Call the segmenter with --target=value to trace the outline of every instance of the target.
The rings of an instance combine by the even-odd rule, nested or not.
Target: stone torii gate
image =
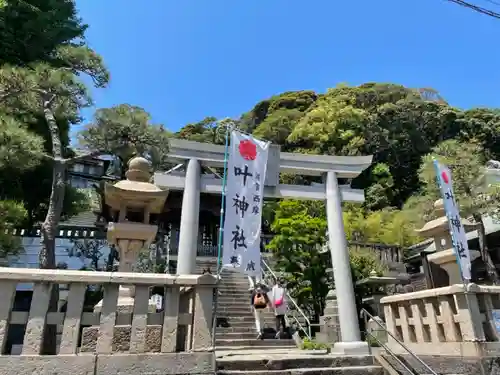
[[[335,344],[334,351],[349,354],[368,354],[368,344],[361,340],[348,251],[343,222],[341,201],[364,202],[364,192],[338,183],[338,178],[355,178],[372,163],[372,156],[336,156],[300,154],[281,152],[279,146],[270,145],[264,191],[264,196],[268,198],[288,198],[312,200],[326,200],[326,207],[328,230],[328,243],[330,248],[337,298],[342,341]],[[202,174],[202,167],[221,168],[224,164],[225,146],[176,139],[172,139],[170,143],[169,162],[185,164],[185,173],[175,173],[155,172],[154,183],[165,189],[183,191],[183,197],[180,224],[178,266],[178,274],[193,274],[195,269],[200,203],[200,193],[222,194],[222,180],[214,176]],[[280,184],[279,179],[280,172],[308,176],[323,176],[324,183],[309,186]]]

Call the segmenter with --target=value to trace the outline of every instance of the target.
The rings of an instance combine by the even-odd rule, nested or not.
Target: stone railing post
[[[485,342],[485,337],[476,291],[476,284],[470,284],[467,289],[464,287],[460,286],[460,289],[456,290],[454,295],[457,313],[460,318],[460,328],[462,339],[463,341],[476,342]],[[453,286],[458,288],[458,285]]]

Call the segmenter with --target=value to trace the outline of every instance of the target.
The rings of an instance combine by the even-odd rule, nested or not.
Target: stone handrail
[[[114,374],[122,373],[133,374],[156,373],[166,368],[177,369],[179,374],[198,373],[213,373],[214,356],[211,336],[213,293],[217,278],[211,275],[186,275],[150,274],[61,270],[41,270],[10,268],[0,268],[0,350],[0,374],[9,374],[17,366],[23,369],[22,373],[30,373]],[[52,287],[57,284],[69,284],[69,291],[66,312],[48,312]],[[13,304],[17,285],[21,282],[34,284],[30,311],[13,311]],[[101,311],[85,312],[83,306],[88,285],[102,285],[104,293]],[[20,356],[7,353],[8,332],[11,325],[25,325],[25,332]],[[59,326],[60,342],[56,355],[42,355],[44,333],[48,325]],[[135,287],[133,307],[123,310],[117,304],[119,285],[131,285]],[[163,286],[165,294],[163,307],[160,312],[151,312],[150,287]],[[26,366],[34,371],[25,370]]]
[[[451,355],[474,356],[479,354],[483,355],[500,348],[500,335],[495,326],[494,309],[500,309],[500,286],[481,286],[474,284],[464,285],[458,284],[451,286],[383,297],[380,302],[383,306],[387,330],[394,335],[414,352],[420,355]],[[387,343],[391,349],[400,350],[400,346],[390,336]]]

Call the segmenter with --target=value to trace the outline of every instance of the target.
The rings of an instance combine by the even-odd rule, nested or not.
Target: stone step
[[[219,285],[226,285],[230,284],[241,285],[245,285],[248,287],[251,285],[247,279],[243,279],[232,277],[225,277],[222,274]]]
[[[239,314],[238,315],[230,313],[226,313],[222,311],[217,311],[217,318],[225,320],[231,322],[236,323],[240,322],[255,321],[255,316],[251,312]],[[262,321],[268,325],[272,323],[272,326],[274,326],[276,321],[274,314],[267,314],[262,316]]]
[[[227,294],[236,293],[244,293],[248,295],[250,298],[251,292],[251,291],[248,286],[240,285],[222,285],[218,287],[219,292],[222,293],[229,293]]]
[[[297,347],[283,346],[267,346],[263,344],[262,346],[222,346],[216,347],[216,351],[219,352],[221,351],[230,352],[234,355],[236,355],[239,353],[245,353],[252,352],[257,350],[262,351],[266,351],[266,352],[274,350],[279,350],[283,351],[290,352],[297,349]]]
[[[250,316],[254,317],[255,316],[253,311],[249,308],[242,308],[238,309],[234,308],[225,308],[222,306],[218,306],[216,312],[217,316],[232,317],[236,317],[234,318],[241,317]],[[273,311],[269,311],[261,313],[261,316],[265,319],[271,319],[275,320],[275,315]]]
[[[235,331],[239,332],[243,332],[247,330],[255,330],[255,321],[248,321],[232,322],[228,320],[228,322],[227,320],[228,326],[224,327],[218,327],[216,328],[227,329],[231,328]]]
[[[223,319],[227,320],[230,324],[235,324],[251,322],[255,323],[255,318],[253,314],[248,314],[240,315],[236,316],[231,314],[230,315],[217,312],[217,318],[219,319]],[[274,317],[265,317],[264,316],[263,321],[269,324],[270,322],[274,322],[275,321]]]
[[[249,303],[251,298],[251,294],[249,291],[245,290],[231,290],[225,289],[221,290],[219,289],[218,297],[235,298],[239,298],[243,299],[243,296]]]
[[[254,314],[253,312],[250,308],[246,308],[242,306],[242,308],[237,309],[224,307],[219,305],[217,308],[216,312],[217,316],[233,317],[252,316],[253,318]]]
[[[221,333],[221,334],[228,333],[228,334],[235,333],[239,333],[237,334],[244,333],[251,333],[249,332],[255,333],[256,331],[255,325],[247,325],[249,326],[235,327],[232,326],[228,327],[220,327],[220,326],[216,328],[216,334]]]
[[[326,368],[301,368],[281,370],[245,370],[241,371],[237,370],[217,370],[216,374],[221,375],[298,375],[308,375],[306,374],[315,375],[384,375],[384,370],[379,366],[371,365],[373,366],[362,366]]]
[[[217,307],[217,312],[223,312],[227,313],[231,315],[238,316],[248,314],[254,315],[254,313],[249,304],[245,306],[245,305],[236,306],[232,305],[223,305],[219,304]]]
[[[227,316],[231,317],[250,316],[254,316],[254,315],[253,311],[249,308],[245,308],[243,305],[241,308],[237,309],[218,305],[216,310],[217,316]]]
[[[291,339],[272,339],[258,340],[255,338],[251,339],[216,339],[216,347],[233,346],[257,347],[261,346],[284,347],[296,347],[295,341]]]
[[[251,298],[251,292],[246,289],[219,289],[219,293],[218,296],[220,297],[235,298],[241,298],[245,297],[249,302]]]
[[[225,306],[234,306],[232,307],[244,306],[250,308],[250,302],[251,302],[249,297],[245,298],[241,298],[237,300],[233,298],[229,298],[219,297],[217,301],[218,306],[224,305]]]
[[[231,291],[223,290],[225,291],[220,291],[219,295],[218,293],[218,298],[237,299],[246,300],[248,304],[249,302],[250,304],[251,294],[247,291]]]
[[[274,371],[307,368],[311,369],[316,368],[346,368],[374,366],[374,359],[371,355],[353,356],[347,356],[323,354],[316,355],[304,350],[292,349],[290,352],[281,354],[273,353],[273,349],[269,350],[268,354],[260,350],[261,348],[256,347],[253,355],[250,351],[244,354],[217,358],[217,366],[218,370],[245,371]],[[382,368],[377,365],[376,368]]]
[[[231,292],[223,291],[225,292],[220,292],[218,295],[218,300],[244,301],[249,304],[251,299],[251,294],[247,292]]]
[[[243,285],[247,287],[247,289],[250,285],[249,281],[245,279],[232,278],[228,277],[224,278],[222,275],[219,284],[219,286],[224,285]]]
[[[224,298],[238,299],[244,299],[248,301],[249,302],[251,297],[251,293],[247,290],[241,290],[237,291],[233,290],[219,290],[218,296],[219,298],[226,297]]]
[[[248,317],[254,317],[254,315],[251,311],[243,310],[242,311],[237,313],[233,312],[229,312],[219,308],[217,310],[217,317],[231,318]]]
[[[276,340],[275,336],[276,336],[274,332],[265,332],[262,338],[258,338],[258,333],[254,330],[250,332],[244,332],[222,333],[216,333],[216,340],[232,341],[236,340],[240,340],[265,341],[258,345],[260,350],[260,346],[281,346],[275,342]],[[237,346],[238,342],[235,344],[231,344],[231,346]],[[289,347],[289,343],[284,346]],[[249,347],[256,347],[254,345]],[[295,343],[294,341],[294,346],[296,346]],[[246,345],[243,346],[247,347]]]
[[[224,321],[224,323],[227,323],[227,328],[231,327],[240,330],[238,329],[249,328],[254,328],[255,326],[255,320],[253,319],[238,320],[229,318],[227,319],[223,317],[219,317],[219,319]],[[274,330],[275,324],[274,320],[269,320],[265,319],[263,322],[264,324],[264,328],[273,328]],[[225,327],[221,327],[219,328],[223,328]]]
[[[231,340],[238,339],[256,339],[257,333],[255,329],[255,327],[253,330],[249,330],[245,332],[225,332],[217,331],[216,329],[216,338],[219,339]]]

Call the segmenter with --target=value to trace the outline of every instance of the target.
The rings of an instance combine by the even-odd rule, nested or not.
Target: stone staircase
[[[240,353],[218,351],[216,363],[218,375],[303,375],[307,374],[312,375],[384,375],[384,370],[380,365],[376,364],[372,356],[339,356],[324,354],[313,354],[307,351],[296,349],[291,349],[285,350],[275,349],[259,350],[257,349],[252,351],[241,350]]]
[[[266,347],[278,348],[296,348],[296,342],[292,339],[275,339],[275,321],[274,312],[266,310],[263,314],[263,321],[266,334],[263,340],[257,340],[254,313],[250,305],[251,299],[249,288],[248,278],[242,274],[228,270],[224,270],[222,274],[222,279],[219,288],[217,314],[219,326],[216,329],[216,349],[220,348],[243,349],[251,347],[258,347],[262,349]]]
[[[324,353],[314,354],[308,351],[298,349],[294,340],[290,339],[275,340],[275,320],[273,311],[265,311],[263,319],[265,328],[268,333],[263,340],[257,340],[257,335],[254,316],[250,303],[250,295],[248,279],[245,275],[229,270],[224,270],[219,288],[217,316],[219,321],[216,330],[216,363],[218,375],[332,375],[384,375],[384,369],[374,360],[373,356],[337,356]],[[215,274],[216,270],[215,260],[197,260],[197,274],[208,268]]]
[[[250,305],[251,297],[251,293],[247,276],[240,273],[229,270],[223,270],[219,287],[217,310],[216,349],[222,348],[230,350],[238,350],[254,348],[262,349],[269,348],[282,348],[286,349],[290,348],[294,349],[298,346],[293,339],[275,339],[275,319],[274,312],[270,310],[266,310],[263,314],[263,321],[266,334],[263,340],[257,340],[257,334],[254,313]],[[205,270],[210,269],[214,275],[216,272],[216,260],[213,258],[197,259],[195,273],[200,274]]]

